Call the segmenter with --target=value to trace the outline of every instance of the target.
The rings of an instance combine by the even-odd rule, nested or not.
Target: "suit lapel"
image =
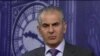
[[[64,51],[63,56],[75,56],[73,53],[75,52],[72,47],[72,45],[71,45],[67,43],[66,42],[64,49]],[[39,54],[38,52],[36,56],[45,56],[45,48],[43,47],[37,51],[39,51]]]
[[[36,56],[45,56],[45,48],[43,46],[42,48],[37,51],[39,51]]]
[[[64,51],[63,56],[74,56],[73,53],[73,51],[71,47],[72,47],[70,44],[66,43],[64,49]]]

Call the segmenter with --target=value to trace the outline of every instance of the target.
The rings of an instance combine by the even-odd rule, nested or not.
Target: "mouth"
[[[56,38],[56,36],[49,36],[50,41],[51,40],[55,40]]]

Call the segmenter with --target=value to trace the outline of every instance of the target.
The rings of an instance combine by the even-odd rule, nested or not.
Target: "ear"
[[[64,33],[66,33],[67,27],[67,25],[65,21],[64,23]]]
[[[40,34],[41,34],[41,30],[39,25],[38,24],[37,29],[39,33]]]

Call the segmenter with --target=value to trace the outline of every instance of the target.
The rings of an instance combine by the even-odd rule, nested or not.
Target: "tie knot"
[[[49,52],[53,55],[51,56],[56,56],[59,51],[60,50],[54,49],[50,49]]]

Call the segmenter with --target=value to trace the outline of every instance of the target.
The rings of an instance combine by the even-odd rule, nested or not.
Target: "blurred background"
[[[43,46],[43,40],[39,34],[36,27],[38,24],[36,18],[37,20],[37,17],[39,10],[47,6],[51,6],[51,5],[59,7],[63,10],[65,18],[64,18],[66,21],[68,25],[67,32],[66,31],[65,37],[66,41],[74,45],[77,45],[83,48],[86,48],[92,50],[94,52],[95,56],[100,56],[100,1],[66,1],[54,0],[48,1],[50,0],[45,1],[41,0],[29,1],[20,1],[14,0],[16,1],[0,1],[0,56],[20,56],[26,52],[28,52],[36,48]]]

